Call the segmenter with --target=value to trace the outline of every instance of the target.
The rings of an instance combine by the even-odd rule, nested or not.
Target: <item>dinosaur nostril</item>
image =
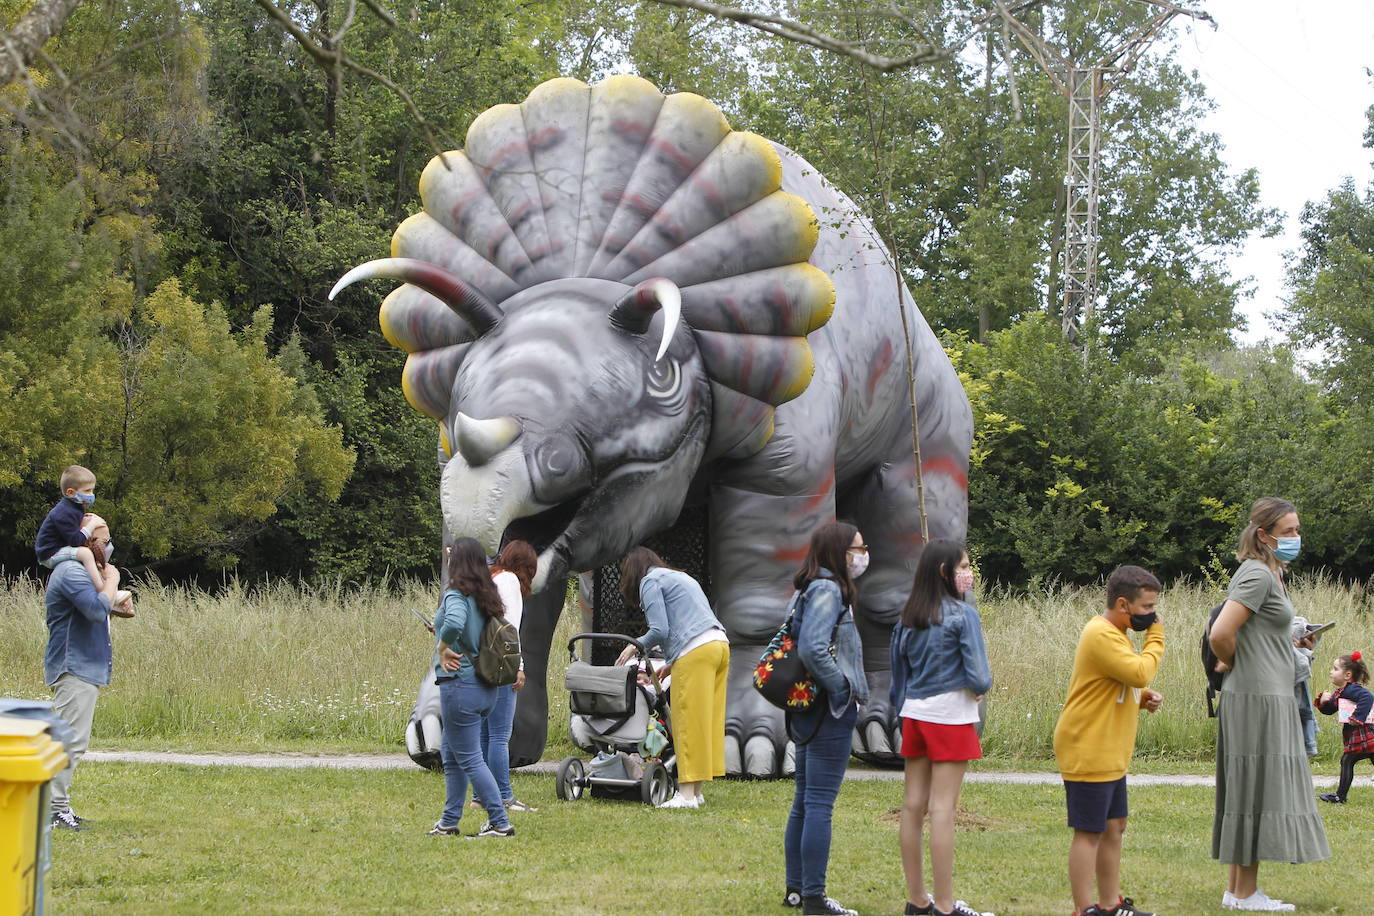
[[[483,465],[517,439],[522,431],[520,424],[513,417],[501,417],[489,419],[474,419],[458,411],[456,415],[455,430],[458,450],[471,467]]]

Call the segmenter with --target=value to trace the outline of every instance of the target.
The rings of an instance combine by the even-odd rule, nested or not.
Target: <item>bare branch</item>
[[[330,43],[335,46],[341,45],[348,30],[352,25],[355,18],[357,6],[356,0],[349,0],[344,20],[335,34],[331,36]]]
[[[1014,121],[1019,124],[1022,120],[1022,112],[1016,78],[1009,29],[1006,17],[1001,20],[1001,40],[1007,65],[1008,78]]]
[[[396,20],[393,14],[379,3],[378,0],[363,0],[364,5],[368,7],[374,14],[390,28],[395,28],[397,24]]]
[[[1071,66],[1070,62],[1056,51],[1015,17],[1011,8],[1002,0],[995,0],[998,13],[1001,17],[1003,26],[1013,31],[1061,92],[1068,96],[1067,73]],[[1061,69],[1066,75],[1061,79],[1058,73]],[[1025,3],[1017,5],[1018,9],[1029,5]],[[1008,62],[1010,70],[1010,56]]]
[[[83,0],[36,0],[32,7],[23,15],[8,34],[0,30],[0,86],[5,86],[16,80],[34,59],[45,43],[62,28],[69,16]]]
[[[1200,9],[1192,9],[1179,6],[1166,0],[1139,0],[1139,1],[1162,9],[1172,14],[1179,15],[1185,15],[1198,20],[1212,23],[1215,29],[1215,22],[1209,14]]]
[[[283,10],[270,0],[254,0],[258,5],[295,39],[302,49],[326,72],[334,72],[339,68],[344,68],[363,76],[385,87],[401,100],[414,121],[422,130],[430,146],[448,168],[445,154],[445,145],[440,143],[431,124],[424,116],[406,90],[384,75],[354,60],[340,47],[332,50],[322,46],[314,40]]]
[[[798,21],[718,4],[709,0],[652,0],[662,5],[695,10],[723,20],[736,22],[778,37],[848,57],[884,73],[935,62],[949,58],[957,51],[957,45],[951,48],[941,47],[931,43],[907,43],[911,53],[898,57],[890,57],[870,52],[864,42],[846,41],[827,34]]]

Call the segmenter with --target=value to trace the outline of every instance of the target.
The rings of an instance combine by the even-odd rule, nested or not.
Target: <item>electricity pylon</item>
[[[1132,69],[1156,36],[1177,14],[1212,23],[1211,16],[1200,10],[1189,10],[1163,0],[1135,0],[1157,8],[1159,12],[1096,62],[1083,66],[1062,55],[1016,17],[1015,13],[1039,4],[1034,2],[1008,3],[1003,0],[995,0],[997,12],[1006,28],[1013,32],[1068,101],[1065,231],[1063,265],[1062,331],[1069,340],[1077,340],[1082,323],[1090,322],[1097,297],[1097,269],[1099,170],[1101,142],[1100,112],[1104,99]]]

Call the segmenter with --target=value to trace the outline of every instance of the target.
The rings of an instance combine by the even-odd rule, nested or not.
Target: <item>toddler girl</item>
[[[1355,763],[1361,760],[1374,760],[1374,728],[1366,724],[1374,707],[1374,695],[1362,685],[1369,683],[1369,672],[1360,652],[1356,651],[1335,659],[1330,670],[1330,679],[1335,691],[1325,691],[1314,701],[1318,711],[1328,715],[1336,713],[1343,727],[1344,752],[1342,756],[1339,784],[1336,792],[1318,795],[1323,802],[1346,803],[1348,791],[1353,780]]]

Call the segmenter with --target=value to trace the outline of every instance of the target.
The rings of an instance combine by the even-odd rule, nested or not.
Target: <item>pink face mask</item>
[[[974,583],[974,573],[970,570],[961,570],[956,572],[955,577],[955,585],[956,589],[960,595],[964,595],[968,593],[972,590]]]

